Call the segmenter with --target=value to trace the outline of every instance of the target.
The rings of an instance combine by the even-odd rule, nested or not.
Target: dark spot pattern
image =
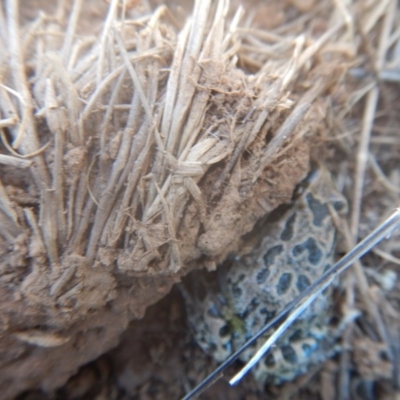
[[[339,213],[346,209],[347,205],[346,201],[344,200],[335,200],[332,204],[335,210]]]
[[[249,348],[256,349],[257,348],[257,344],[258,343],[254,342],[249,346]]]
[[[264,319],[264,324],[267,324],[271,319],[275,317],[276,313],[275,311],[271,311],[267,309],[265,307],[261,309],[260,308],[259,314],[266,319]]]
[[[303,243],[299,244],[294,247],[292,252],[295,257],[296,257],[303,253],[304,249],[308,251],[308,259],[311,264],[316,265],[321,261],[322,257],[322,252],[319,247],[315,239],[310,237],[309,236]]]
[[[329,215],[329,210],[327,205],[314,198],[314,196],[310,193],[309,192],[306,196],[307,202],[313,214],[313,224],[318,227],[321,227],[324,219]]]
[[[386,350],[382,350],[379,352],[379,356],[382,361],[390,361],[389,356]]]
[[[222,346],[222,348],[228,352],[230,355],[232,352],[232,346],[230,342],[226,342],[228,343],[224,343]]]
[[[232,280],[229,282],[227,283],[232,284],[235,286],[236,286],[246,279],[246,274],[242,273],[244,274],[240,274],[238,278],[237,279],[236,281]]]
[[[302,345],[302,349],[305,357],[308,358],[311,356],[312,352],[312,347],[308,344],[307,343],[303,343]]]
[[[296,364],[297,362],[297,355],[295,351],[292,346],[288,345],[285,345],[281,347],[282,354],[284,359],[291,364]]]
[[[243,292],[241,288],[237,286],[233,286],[232,290],[233,294],[234,297],[237,298],[241,297]]]
[[[263,257],[264,261],[264,263],[267,268],[274,264],[275,260],[275,259],[278,255],[282,253],[283,249],[283,246],[281,245],[276,245],[268,250]]]
[[[297,280],[296,286],[300,293],[304,291],[311,283],[307,276],[300,274]]]
[[[258,316],[256,316],[256,317],[252,319],[251,327],[250,331],[253,332],[258,332],[263,325],[262,322]],[[252,336],[249,337],[249,338],[250,339]]]
[[[214,318],[219,318],[220,316],[218,309],[214,303],[211,303],[211,305],[208,309],[207,311],[207,315]]]
[[[276,364],[275,359],[272,353],[268,353],[270,354],[267,354],[264,360],[264,362],[265,366],[270,367],[270,368],[275,366]]]
[[[264,284],[270,273],[270,272],[269,268],[263,268],[257,273],[256,280],[259,285]]]
[[[325,265],[324,269],[324,273],[330,269],[331,267],[331,266],[329,263]]]
[[[292,278],[292,274],[288,273],[283,273],[279,279],[279,281],[277,287],[277,294],[280,295],[284,294],[289,288],[291,284]]]
[[[272,313],[272,312],[266,316],[264,321],[264,325],[265,325],[271,321],[273,317],[274,318],[276,314],[277,313]]]
[[[209,343],[209,347],[208,345],[209,352],[213,353],[217,351],[217,345],[214,343],[213,342]]]
[[[296,213],[293,213],[287,220],[285,226],[285,227],[281,234],[280,238],[284,241],[288,241],[292,239],[293,238],[295,221],[296,219]]]
[[[231,329],[231,333],[233,337],[233,338],[238,339],[242,338],[243,333],[240,331],[236,330],[234,326],[233,325]]]
[[[291,342],[293,341],[297,341],[301,339],[302,339],[303,335],[303,333],[301,329],[297,329],[289,338],[290,343]]]
[[[294,259],[292,257],[288,256],[286,260],[287,265],[292,265],[296,264],[296,263]]]
[[[230,332],[230,329],[228,325],[224,325],[224,326],[220,328],[219,332],[219,336],[222,337],[224,337],[229,336]]]
[[[241,317],[242,319],[246,319],[250,314],[256,310],[260,303],[257,297],[253,298],[247,307],[244,313],[242,313]]]

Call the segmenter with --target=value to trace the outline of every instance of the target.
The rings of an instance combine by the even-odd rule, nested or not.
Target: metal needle
[[[189,400],[198,396],[208,387],[221,377],[223,376],[223,371],[228,367],[249,347],[272,327],[285,318],[283,329],[278,328],[278,331],[282,333],[313,300],[339,275],[344,271],[353,263],[385,238],[389,237],[393,231],[400,223],[400,208],[397,208],[395,212],[340,260],[322,276],[286,307],[245,344],[233,354],[189,393],[182,400]],[[232,385],[236,384],[271,346],[278,338],[275,331],[273,338],[269,339],[263,347],[264,352],[259,351],[240,372],[231,379],[230,384]]]

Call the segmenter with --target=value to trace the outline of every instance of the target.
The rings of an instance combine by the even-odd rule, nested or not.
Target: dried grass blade
[[[360,217],[363,192],[364,180],[368,158],[368,151],[373,124],[375,118],[375,114],[379,98],[379,86],[374,86],[369,93],[366,102],[364,110],[363,123],[357,156],[352,207],[351,223],[350,227],[354,244],[356,241]],[[394,21],[396,2],[386,2],[384,10],[386,12],[379,39],[378,52],[375,66],[378,73],[382,69],[384,64],[386,51],[388,50],[387,45],[393,25]]]
[[[139,78],[129,58],[121,37],[119,33],[114,29],[114,35],[118,43],[121,54],[123,57],[126,66],[134,84],[134,88],[137,92],[141,101],[143,109],[144,109],[151,129],[154,129],[155,140],[160,151],[164,151],[164,144],[160,134],[154,120],[152,111],[148,102],[148,100],[144,92]]]
[[[83,4],[83,0],[74,0],[73,5],[72,11],[69,18],[67,29],[65,34],[65,38],[63,47],[61,51],[61,56],[65,67],[68,63],[71,55],[71,50],[74,37],[79,17],[81,9]]]
[[[267,149],[260,161],[261,166],[253,179],[254,183],[259,176],[268,164],[272,162],[276,154],[278,154],[285,142],[290,139],[295,139],[291,136],[296,132],[295,126],[296,127],[312,104],[315,99],[321,92],[327,84],[321,79],[314,83],[313,87],[307,92],[303,96],[299,101],[289,116],[278,130],[277,132],[269,144]]]
[[[20,112],[24,119],[21,123],[26,127],[26,138],[20,144],[24,154],[35,153],[39,147],[39,141],[37,135],[33,118],[33,103],[24,67],[25,64],[19,40],[20,36],[19,30],[18,17],[19,2],[16,0],[6,0],[7,23],[10,55],[10,68],[12,75],[14,84],[18,93],[22,96],[25,105],[20,105]],[[43,190],[49,187],[50,179],[43,157],[39,154],[35,160],[35,167],[31,167],[37,186]]]
[[[19,227],[18,219],[18,215],[15,211],[12,204],[2,183],[0,179],[0,210],[4,212],[9,218],[11,218],[14,223],[16,227]]]
[[[0,207],[0,236],[2,236],[8,243],[12,245],[20,232],[20,229],[16,227],[16,226],[9,216],[5,215],[1,209]]]
[[[68,129],[71,141],[75,146],[83,145],[84,139],[81,124],[77,123],[82,106],[77,88],[72,81],[69,73],[59,57],[56,53],[48,53],[47,56],[53,67],[52,70],[54,76],[59,78],[66,100],[66,107],[68,111],[69,123]]]
[[[32,161],[26,160],[19,157],[11,156],[0,154],[0,164],[2,164],[24,169],[29,167],[32,166]]]
[[[64,244],[67,236],[67,231],[64,207],[64,175],[63,164],[64,146],[66,123],[63,111],[58,105],[53,85],[51,80],[47,78],[46,87],[46,94],[45,98],[47,122],[50,130],[53,134],[55,138],[54,158],[53,169],[53,180],[54,198],[56,202],[55,206],[57,213],[57,221],[60,243]]]
[[[179,247],[177,243],[175,228],[174,223],[174,219],[171,213],[170,208],[164,196],[157,183],[154,180],[154,184],[160,197],[161,203],[164,209],[164,216],[166,220],[167,225],[170,237],[169,239],[171,243],[172,256],[170,262],[171,260],[171,271],[173,272],[177,271],[182,264],[181,261]]]
[[[110,32],[114,24],[115,24],[117,8],[118,6],[119,0],[112,0],[110,4],[109,10],[106,18],[100,40],[98,61],[97,63],[96,78],[97,86],[99,86],[101,81],[103,78],[103,74],[105,59],[105,54],[107,54],[109,46],[106,46],[110,40]]]
[[[41,230],[37,221],[36,216],[32,209],[30,208],[24,208],[24,213],[29,226],[30,226],[35,238],[39,248],[39,252],[44,253],[45,253],[45,246]]]
[[[40,217],[39,224],[43,233],[43,236],[47,251],[51,266],[57,265],[59,260],[59,255],[57,243],[59,236],[58,228],[56,222],[58,221],[53,217],[58,214],[55,208],[56,202],[55,197],[56,197],[54,192],[49,190],[42,190],[41,197],[40,204],[41,202]]]
[[[128,120],[125,126],[121,143],[117,157],[113,164],[111,173],[103,193],[100,199],[99,206],[96,211],[95,220],[91,233],[87,250],[87,256],[91,262],[95,257],[97,246],[111,209],[118,193],[117,188],[118,180],[124,173],[128,174],[126,169],[128,160],[139,150],[134,148],[135,152],[130,152],[132,144],[133,137],[137,131],[138,125],[140,122],[140,117],[139,119],[141,109],[140,105],[141,101],[140,94],[135,92],[132,101],[132,105],[129,113]],[[100,185],[94,185],[97,187]]]

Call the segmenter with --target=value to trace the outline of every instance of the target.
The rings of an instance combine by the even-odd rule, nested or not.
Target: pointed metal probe
[[[259,338],[279,322],[283,321],[277,330],[257,352],[241,371],[230,380],[230,384],[234,385],[240,381],[246,373],[250,370],[278,339],[279,337],[287,328],[315,299],[323,290],[329,286],[334,279],[342,273],[357,260],[370,250],[382,240],[390,236],[395,229],[400,225],[400,208],[397,208],[395,212],[380,225],[326,272],[295,299],[290,303],[275,317],[245,344],[217,368],[196,387],[181,400],[189,400],[195,398],[199,395],[211,385],[223,376],[223,371],[228,367],[249,347]]]

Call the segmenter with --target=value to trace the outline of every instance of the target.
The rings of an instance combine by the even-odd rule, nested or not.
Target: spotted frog
[[[291,204],[278,207],[246,238],[248,250],[221,265],[215,273],[195,273],[184,283],[183,288],[189,324],[199,345],[218,362],[222,362],[262,328],[272,318],[330,267],[333,262],[336,232],[329,209],[329,203],[339,212],[345,212],[347,204],[343,196],[338,193],[327,170],[319,166],[296,189]],[[305,372],[312,366],[324,361],[335,352],[335,342],[330,323],[332,318],[332,290],[323,293],[294,323],[276,345],[252,371],[258,382],[278,384],[288,381]],[[241,360],[246,363],[264,341],[260,339],[257,344],[242,354]]]

